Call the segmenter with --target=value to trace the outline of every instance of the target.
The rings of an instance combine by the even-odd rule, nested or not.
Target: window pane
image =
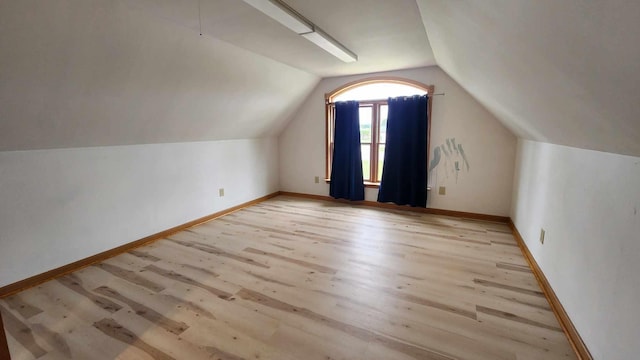
[[[380,144],[378,147],[378,165],[377,172],[378,172],[376,181],[380,181],[382,176],[383,167],[385,151],[385,144]]]
[[[380,108],[380,121],[379,138],[379,142],[382,143],[386,142],[387,116],[388,118],[388,105],[381,105]]]
[[[333,116],[330,122],[329,127],[329,133],[330,139],[332,142],[335,138],[335,114],[333,114]]]
[[[359,100],[384,99],[391,97],[422,95],[426,94],[426,91],[409,84],[401,84],[395,83],[382,82],[378,83],[368,84],[355,87],[331,99],[334,101]]]
[[[370,165],[371,167],[370,160],[371,155],[370,152],[370,144],[362,144],[361,147],[362,157],[363,177],[365,181],[370,181]]]
[[[361,143],[370,143],[372,140],[371,125],[372,127],[372,107],[359,107],[359,119],[361,139]]]

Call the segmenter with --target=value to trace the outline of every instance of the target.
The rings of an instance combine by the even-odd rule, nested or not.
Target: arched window
[[[434,90],[434,85],[425,85],[411,80],[398,78],[369,78],[345,85],[325,95],[326,105],[326,178],[329,179],[331,172],[331,166],[333,150],[334,126],[334,103],[340,101],[357,100],[360,106],[359,115],[362,159],[364,180],[366,185],[375,187],[379,184],[382,174],[386,137],[386,125],[388,109],[387,98],[396,97],[428,94],[433,96]],[[428,115],[431,119],[431,97],[429,97]],[[429,134],[425,134],[428,145],[429,139]]]

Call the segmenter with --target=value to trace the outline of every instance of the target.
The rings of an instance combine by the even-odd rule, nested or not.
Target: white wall
[[[640,351],[640,313],[638,307],[640,293],[640,158],[535,142],[519,140],[514,184],[513,206],[511,216],[530,250],[580,333],[595,359],[618,360],[636,359]],[[544,246],[539,241],[540,227],[546,230]]]
[[[511,205],[512,183],[517,138],[439,68],[434,66],[423,68],[381,73],[323,79],[298,110],[279,138],[280,164],[280,190],[322,195],[329,195],[329,184],[314,184],[314,176],[325,177],[325,120],[324,95],[347,83],[372,76],[393,76],[415,80],[428,85],[435,85],[435,93],[445,92],[446,96],[436,96],[433,101],[430,158],[433,158],[433,147],[445,143],[447,138],[455,138],[456,142],[463,145],[470,164],[470,171],[463,170],[459,172],[457,182],[453,172],[447,172],[443,161],[430,176],[431,187],[446,186],[446,196],[438,195],[433,190],[429,195],[428,207],[507,216]],[[366,189],[366,199],[376,201],[377,189]]]
[[[64,149],[0,152],[0,287],[207,215],[271,193],[278,190],[278,167],[277,140],[273,138],[261,139]],[[225,197],[218,197],[218,188],[225,188]]]

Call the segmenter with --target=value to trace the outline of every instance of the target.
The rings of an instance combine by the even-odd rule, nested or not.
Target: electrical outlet
[[[441,186],[440,185],[438,194],[441,195],[446,195],[446,188],[445,186]]]
[[[540,233],[540,243],[543,244],[544,244],[545,236],[546,232],[545,231],[542,227]]]
[[[319,183],[319,176],[315,176],[315,179],[314,180],[316,184]]]
[[[224,196],[224,188],[220,188],[219,191],[219,196],[222,197]]]

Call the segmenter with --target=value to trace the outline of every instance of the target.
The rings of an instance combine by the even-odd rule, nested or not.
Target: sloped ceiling
[[[203,33],[261,55],[323,77],[384,71],[435,65],[435,60],[415,0],[324,0],[320,1],[300,0],[284,0],[288,5],[328,33],[358,55],[358,62],[344,63],[241,0],[128,0],[128,4],[180,26],[199,32],[198,1],[200,5],[201,28]]]
[[[36,0],[0,0],[0,151],[13,150],[195,141],[262,137],[279,133],[289,116],[320,80],[317,76],[176,25],[131,7],[129,1],[73,0],[40,1]]]
[[[446,1],[440,0],[416,0],[438,65],[458,82],[519,136],[527,139],[622,154],[640,156],[640,49],[638,37],[640,33],[640,1],[629,1],[485,0],[481,1],[469,0]]]
[[[0,151],[252,138],[278,134],[298,107],[323,76],[372,72],[431,65],[435,62],[415,0],[326,0],[322,1],[290,0],[289,4],[359,55],[358,63],[345,64],[240,0],[0,0]]]
[[[322,77],[438,65],[465,88],[517,135],[528,139],[590,149],[640,156],[640,49],[636,38],[640,31],[640,1],[470,0],[447,1],[439,0],[290,0],[286,2],[359,55],[359,62],[346,65],[240,0],[0,0],[0,151],[13,150],[249,138],[279,134],[289,118]],[[203,34],[199,37],[198,3]]]

